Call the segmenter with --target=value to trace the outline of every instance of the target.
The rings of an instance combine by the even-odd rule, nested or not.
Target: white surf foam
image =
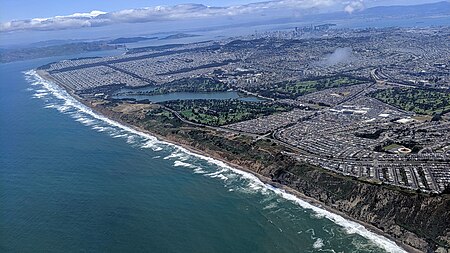
[[[314,242],[313,247],[315,249],[319,249],[323,247],[324,245],[323,240],[320,238],[316,238],[318,239]]]
[[[127,142],[129,144],[134,144],[136,141],[136,137],[134,136],[128,136],[127,139],[126,143]]]
[[[95,121],[92,119],[81,117],[75,120],[79,122],[80,122],[88,126],[92,125]]]
[[[216,174],[218,175],[210,176],[212,178],[218,178],[224,181],[228,181],[226,180],[230,179],[226,176],[222,174]]]
[[[174,152],[173,152],[169,155],[163,158],[164,160],[173,159],[178,159],[184,161],[188,160],[189,158],[187,154],[186,156],[186,153],[176,151]],[[161,143],[163,143],[162,141]]]
[[[226,168],[221,168],[220,170],[210,173],[204,175],[211,177],[212,178],[218,177],[217,176],[224,172],[228,171],[228,169]]]
[[[175,167],[181,167],[179,166],[183,167],[192,168],[196,168],[196,166],[189,163],[184,162],[180,161],[175,161],[174,164]]]
[[[216,174],[210,172],[209,176],[220,175],[224,176],[221,172],[230,171],[239,175],[241,179],[246,180],[249,188],[256,190],[263,194],[267,194],[269,191],[274,193],[283,198],[291,201],[306,209],[310,209],[317,214],[324,217],[345,228],[346,232],[351,234],[356,233],[368,239],[380,247],[389,252],[407,252],[392,241],[378,234],[371,232],[358,223],[346,219],[338,215],[313,205],[283,190],[264,183],[254,175],[250,173],[233,168],[223,162],[200,154],[194,153],[182,147],[169,143],[157,140],[157,138],[148,134],[136,130],[128,126],[119,123],[96,113],[72,97],[63,89],[57,85],[42,78],[38,75],[34,69],[24,73],[30,77],[32,85],[40,85],[58,99],[64,101],[64,106],[71,107],[83,113],[114,127],[124,130],[128,132],[159,144],[163,144],[174,148],[176,150],[171,154],[163,159],[179,158],[181,162],[186,161],[188,156],[199,158],[222,169]],[[134,142],[134,140],[130,141],[129,135],[127,142]]]
[[[49,105],[44,106],[44,108],[55,108],[59,105],[51,104],[47,104]]]
[[[91,128],[100,132],[103,132],[107,130],[107,128],[102,126],[94,125],[96,126],[94,126]]]
[[[42,98],[47,95],[49,94],[45,92],[41,93],[35,93],[33,96],[33,97],[38,98]]]
[[[208,172],[204,170],[200,167],[195,168],[193,171],[195,174],[204,174]]]
[[[274,209],[278,207],[276,203],[277,202],[273,202],[267,205],[263,208],[265,210],[270,209]]]
[[[141,146],[141,148],[147,149],[149,148],[153,150],[154,151],[160,151],[163,149],[157,145],[157,140],[148,140],[144,142]]]
[[[128,137],[128,135],[126,134],[115,134],[111,136],[114,138],[121,138]]]

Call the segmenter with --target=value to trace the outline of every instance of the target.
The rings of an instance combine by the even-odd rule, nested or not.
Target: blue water
[[[263,100],[253,96],[240,96],[238,92],[234,91],[224,91],[222,92],[203,92],[199,93],[191,92],[176,92],[165,94],[152,95],[132,94],[120,94],[112,97],[119,99],[127,99],[132,98],[138,100],[148,100],[156,103],[160,102],[176,100],[207,99],[221,100],[230,99],[235,99],[244,101],[255,102],[259,102],[263,101]]]
[[[93,113],[69,97],[54,85],[43,82],[30,72],[24,72],[46,63],[62,59],[56,57],[0,65],[0,252],[319,252],[400,252],[399,248],[387,240],[368,232],[363,227],[310,205],[282,191],[265,185],[251,175],[237,171],[217,161],[193,154],[116,124]]]

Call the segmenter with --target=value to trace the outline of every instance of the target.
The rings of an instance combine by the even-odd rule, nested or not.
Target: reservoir
[[[203,99],[215,99],[219,100],[230,99],[236,99],[244,101],[254,102],[258,102],[265,101],[257,97],[251,96],[241,96],[238,92],[234,91],[212,92],[176,92],[164,94],[150,95],[145,95],[145,93],[137,94],[136,91],[131,91],[124,93],[122,92],[111,97],[118,99],[134,99],[138,101],[141,100],[148,100],[155,103],[160,102],[175,100],[180,100]]]

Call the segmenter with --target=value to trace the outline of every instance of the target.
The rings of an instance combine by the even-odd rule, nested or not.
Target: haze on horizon
[[[195,3],[182,0],[173,0],[165,1],[163,5],[159,3],[139,0],[110,2],[106,5],[104,1],[78,1],[74,4],[61,3],[53,0],[39,1],[37,6],[33,1],[27,0],[12,1],[5,0],[1,3],[0,22],[0,33],[4,33],[28,30],[37,31],[48,31],[79,28],[107,26],[128,23],[155,23],[167,21],[192,20],[199,20],[209,18],[226,18],[231,19],[241,16],[265,16],[269,15],[290,17],[311,14],[344,11],[350,14],[373,6],[411,5],[435,2],[437,0],[395,0],[391,1],[383,0],[284,0],[260,1],[210,1],[200,0]]]
[[[88,41],[110,39],[121,37],[146,36],[152,36],[156,34],[183,33],[208,33],[210,38],[217,36],[236,36],[254,32],[300,26],[319,24],[325,22],[335,23],[340,19],[342,25],[364,24],[362,15],[370,8],[377,6],[412,5],[442,2],[438,0],[395,0],[391,1],[383,0],[273,0],[269,1],[247,0],[243,1],[231,0],[220,0],[216,1],[204,0],[196,0],[195,5],[187,0],[167,0],[161,6],[161,2],[139,0],[106,2],[98,0],[82,0],[75,2],[61,2],[53,0],[42,0],[37,3],[30,0],[3,0],[0,4],[0,48],[5,49],[25,47],[38,42],[56,40]],[[384,24],[395,25],[387,22],[383,19]]]

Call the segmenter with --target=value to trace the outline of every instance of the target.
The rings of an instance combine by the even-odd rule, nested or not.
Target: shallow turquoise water
[[[363,252],[385,252],[382,247],[394,253],[400,250],[386,240],[369,233],[359,226],[312,207],[278,190],[263,184],[249,174],[241,173],[213,160],[193,155],[180,148],[160,142],[150,136],[143,136],[102,119],[68,98],[54,86],[40,82],[31,72],[23,72],[63,57],[4,64],[0,65],[0,252]]]

